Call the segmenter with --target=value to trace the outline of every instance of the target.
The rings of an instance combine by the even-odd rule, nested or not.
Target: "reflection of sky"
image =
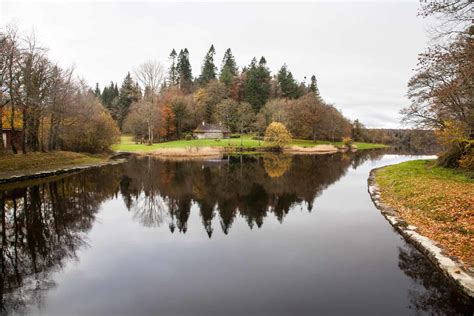
[[[409,103],[406,97],[406,85],[417,62],[417,56],[426,46],[425,20],[417,16],[418,1],[383,3],[359,2],[263,4],[243,3],[237,4],[143,3],[139,4],[113,3],[58,4],[0,3],[0,21],[9,21],[14,19],[27,30],[35,26],[40,41],[50,47],[50,56],[64,66],[75,64],[77,73],[85,78],[91,86],[98,82],[102,87],[112,80],[120,83],[128,71],[141,62],[153,58],[165,63],[172,48],[188,48],[195,77],[199,74],[202,58],[212,43],[217,48],[216,64],[219,65],[225,49],[231,46],[239,66],[247,65],[253,56],[265,56],[272,71],[276,72],[285,61],[297,79],[302,80],[316,74],[322,96],[328,101],[333,103],[352,119],[358,118],[369,127],[390,127],[399,126],[398,111]]]
[[[375,167],[411,158],[391,155],[376,161],[368,161],[355,170],[349,168],[345,176],[322,192],[315,200],[312,212],[308,212],[306,204],[293,206],[281,225],[271,212],[265,219],[262,227],[250,229],[244,218],[237,216],[228,235],[223,234],[219,224],[219,215],[215,215],[212,224],[215,232],[210,239],[204,229],[197,204],[193,204],[186,234],[170,233],[167,223],[157,227],[145,227],[133,219],[134,213],[127,210],[121,197],[103,203],[93,227],[86,237],[90,246],[78,252],[79,262],[67,264],[63,272],[52,274],[58,286],[49,292],[42,308],[44,315],[64,315],[73,313],[98,315],[181,314],[246,314],[250,311],[260,314],[327,314],[328,312],[369,314],[375,311],[386,314],[405,314],[409,303],[408,290],[424,291],[398,268],[399,246],[405,246],[404,241],[390,226],[373,205],[367,192],[367,173]]]

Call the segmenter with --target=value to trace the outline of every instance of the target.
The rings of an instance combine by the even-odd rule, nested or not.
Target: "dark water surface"
[[[287,156],[235,157],[217,161],[165,162],[150,158],[132,158],[125,164],[27,184],[17,184],[0,187],[0,208],[2,212],[1,293],[0,314],[79,315],[347,315],[470,314],[472,305],[461,298],[419,252],[409,245],[397,234],[374,206],[367,192],[367,176],[372,168],[420,157],[387,155],[377,151],[359,153],[312,156]]]

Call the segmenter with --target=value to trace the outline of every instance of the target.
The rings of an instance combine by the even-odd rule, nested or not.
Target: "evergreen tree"
[[[131,77],[129,71],[124,79],[118,95],[117,107],[112,114],[114,118],[117,122],[120,128],[122,128],[124,120],[128,114],[131,103],[138,101],[140,97],[140,93],[137,89],[137,86]]]
[[[251,63],[248,68],[246,73],[244,87],[244,100],[251,104],[253,109],[257,113],[264,104],[265,104],[269,97],[270,93],[270,72],[266,64],[266,59],[262,56],[258,64],[255,58],[252,59]]]
[[[321,98],[317,84],[317,81],[315,75],[312,75],[311,79],[310,90],[315,94],[318,99],[322,99]]]
[[[97,82],[96,85],[94,92],[94,95],[100,99],[101,99],[101,92],[99,88],[99,84]]]
[[[173,86],[177,84],[177,77],[178,79],[176,60],[177,54],[175,50],[176,49],[173,49],[170,54],[169,56],[170,64],[171,62],[170,67],[168,75],[168,82],[169,86]]]
[[[294,80],[292,73],[287,69],[287,65],[285,64],[284,64],[279,71],[277,75],[277,81],[281,91],[282,96],[286,98],[294,99],[299,97],[300,95],[300,91],[298,83]]]
[[[184,50],[181,50],[178,56],[177,65],[178,83],[181,90],[185,93],[191,92],[192,79],[192,71],[191,66],[189,60],[189,53],[186,47]]]
[[[226,85],[226,87],[230,88],[232,86],[234,79],[238,74],[238,69],[233,55],[230,48],[228,48],[225,53],[222,62],[221,72],[220,75],[219,80]]]
[[[202,85],[206,85],[209,81],[217,79],[216,78],[216,69],[217,69],[214,63],[214,60],[215,50],[213,45],[212,44],[208,52],[204,58],[200,76],[199,79],[199,83]]]

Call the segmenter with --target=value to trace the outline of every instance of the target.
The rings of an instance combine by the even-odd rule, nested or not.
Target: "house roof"
[[[203,122],[202,124],[197,127],[194,131],[194,132],[201,133],[215,132],[216,133],[229,133],[230,131],[219,125],[205,123]]]

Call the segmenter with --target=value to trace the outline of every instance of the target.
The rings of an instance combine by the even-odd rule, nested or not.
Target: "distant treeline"
[[[214,62],[215,50],[212,45],[203,60],[200,76],[193,76],[189,59],[189,51],[185,48],[177,52],[173,49],[169,56],[169,64],[166,70],[160,62],[150,61],[142,64],[126,75],[120,88],[113,82],[101,90],[97,84],[94,93],[110,111],[122,131],[133,134],[138,139],[149,142],[182,138],[193,131],[202,122],[219,125],[234,133],[247,133],[251,132],[262,134],[272,121],[277,121],[286,125],[294,137],[313,139],[340,140],[344,136],[350,136],[352,124],[335,106],[327,103],[320,96],[315,75],[311,76],[310,80],[298,82],[285,63],[273,76],[264,56],[259,59],[253,58],[249,65],[239,68],[230,48],[226,50],[219,69]]]

